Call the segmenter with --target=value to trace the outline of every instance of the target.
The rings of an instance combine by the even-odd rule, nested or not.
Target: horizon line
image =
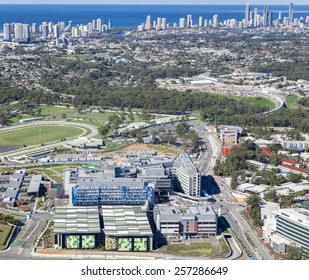
[[[165,3],[157,4],[146,4],[148,3],[141,4],[127,3],[129,4],[121,3],[110,4],[104,3],[77,3],[79,4],[73,3],[0,3],[0,7],[2,5],[70,5],[74,6],[81,5],[90,5],[111,6],[119,5],[134,6],[164,6],[168,5],[173,6],[246,6],[246,4],[202,4],[198,3],[192,4],[181,4],[171,3],[163,4]],[[287,4],[250,4],[250,6],[290,6]],[[294,6],[309,6],[309,4],[299,4],[295,5],[294,3]]]

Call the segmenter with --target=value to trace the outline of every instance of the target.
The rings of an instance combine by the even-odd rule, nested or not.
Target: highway
[[[282,97],[277,95],[273,95],[264,93],[263,95],[262,93],[262,97],[264,94],[264,97],[273,101],[276,103],[276,107],[275,108],[265,112],[257,114],[260,115],[267,115],[278,110],[284,106],[286,106],[286,103],[284,99],[282,99]]]
[[[202,175],[207,176],[211,175],[214,180],[206,183],[206,187],[209,194],[213,195],[216,201],[212,206],[217,210],[221,207],[221,212],[229,223],[231,228],[236,232],[244,245],[251,254],[253,259],[259,259],[272,260],[273,258],[266,248],[261,242],[248,224],[241,215],[239,212],[244,208],[239,208],[231,194],[230,190],[221,179],[213,174],[213,169],[216,163],[216,159],[220,156],[222,147],[216,133],[211,130],[211,127],[207,127],[205,123],[203,123],[195,127],[200,137],[204,139],[207,147],[206,153],[201,158],[199,166]],[[244,235],[245,232],[255,244],[256,249],[251,247]]]
[[[212,129],[208,127],[204,124],[206,123],[202,123],[195,127],[199,137],[202,138],[207,148],[206,147],[206,152],[202,154],[198,167],[201,173],[201,175],[208,176],[206,175],[211,175],[213,173],[213,169],[216,163],[217,158],[220,156],[221,152],[221,145],[220,141],[216,138],[216,133],[211,130]]]
[[[263,241],[258,238],[255,232],[254,233],[250,226],[240,213],[240,211],[244,210],[244,208],[240,207],[237,204],[224,201],[223,202],[225,209],[229,210],[229,212],[232,218],[236,221],[237,221],[239,226],[242,230],[242,232],[244,232],[248,235],[255,245],[256,249],[255,253],[259,259],[272,260],[273,260],[273,258],[268,250],[262,243]],[[219,195],[219,199],[226,198],[230,196],[230,192],[228,188],[225,184],[226,183],[218,181],[220,182],[221,188],[221,194]]]
[[[25,220],[25,225],[21,227],[21,229],[17,236],[7,251],[0,251],[0,260],[2,259],[15,260],[19,260],[32,259],[32,255],[31,255],[33,247],[35,240],[39,235],[46,224],[47,221],[52,219],[52,214],[44,212],[34,213],[31,218],[27,221]],[[26,214],[21,212],[19,214],[23,215],[26,220]],[[1,208],[1,212],[9,214],[9,211],[3,211]],[[12,211],[11,213],[16,215],[15,212],[17,211]]]
[[[0,133],[6,131],[14,130],[16,129],[35,126],[54,125],[59,126],[59,129],[65,129],[65,126],[75,126],[83,128],[83,133],[79,136],[87,136],[88,138],[92,138],[98,135],[99,134],[98,129],[96,126],[90,124],[82,123],[77,123],[65,121],[35,121],[37,122],[33,122],[24,124],[20,124],[12,126],[6,127],[1,127],[0,129]],[[0,154],[2,155],[0,156],[11,157],[22,155],[26,153],[30,153],[48,149],[63,145],[68,143],[73,140],[72,139],[64,141],[59,141],[47,144],[43,146],[37,146],[24,149],[21,149],[4,153]],[[88,129],[91,131],[88,135],[86,129]]]

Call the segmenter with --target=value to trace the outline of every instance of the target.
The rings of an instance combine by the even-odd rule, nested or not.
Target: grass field
[[[292,109],[294,109],[298,107],[297,103],[299,99],[297,96],[290,95],[292,96],[287,96],[286,101],[288,107]]]
[[[12,228],[12,226],[10,225],[5,224],[0,222],[0,250],[2,250],[6,247],[5,246],[7,239],[9,236],[11,232]]]
[[[41,110],[41,116],[46,120],[53,121],[51,120],[57,121],[59,120],[70,119],[73,121],[89,123],[99,126],[103,124],[108,121],[109,116],[114,115],[118,115],[122,113],[119,111],[106,111],[102,112],[84,113],[80,113],[76,111],[72,108],[55,106],[42,105],[40,106]],[[34,116],[24,114],[10,119],[12,123],[18,123],[20,119],[24,119],[34,117]],[[141,111],[134,111],[134,122],[144,121],[141,115]],[[155,119],[156,118],[164,117],[166,115],[154,115]],[[128,118],[123,122],[132,122]],[[127,113],[127,111],[123,111]]]
[[[256,105],[265,106],[269,108],[274,109],[276,106],[276,104],[272,101],[264,97],[252,97],[236,96],[238,97],[233,97],[237,100],[242,101],[249,104]]]
[[[198,241],[194,241],[193,243],[192,241],[190,246],[183,244],[169,244],[166,248],[166,253],[175,255],[186,256],[204,256],[206,257],[223,255],[227,253],[228,253],[229,249],[228,249],[227,245],[223,244],[222,243],[218,244],[213,244],[209,242]],[[220,252],[220,245],[221,244],[221,255]]]
[[[157,151],[167,155],[171,155],[175,156],[181,153],[182,153],[182,151],[178,149],[165,145],[159,145],[147,144],[147,146],[151,149],[153,149]]]
[[[261,96],[256,97],[240,96],[235,96],[231,95],[227,97],[229,97],[235,99],[239,101],[242,101],[249,104],[256,105],[265,106],[271,108],[269,109],[274,109],[276,106],[276,104],[272,101],[271,100],[264,97],[259,97]],[[226,98],[227,95],[220,94],[216,93],[209,93],[216,96],[217,97],[222,98]]]
[[[71,60],[80,60],[82,61],[91,59],[93,56],[89,54],[68,54],[66,57],[66,59]]]
[[[0,132],[0,146],[20,146],[27,145],[25,146],[39,145],[42,143],[46,143],[59,140],[66,138],[74,137],[82,134],[84,130],[80,128],[76,127],[65,126],[61,127],[52,125],[48,126],[39,126],[23,128],[4,132]]]
[[[76,112],[73,108],[61,107],[42,105],[44,106],[41,106],[42,110],[41,114],[45,119],[56,120],[69,119],[67,118],[73,119],[77,119],[89,121],[96,121],[101,123],[102,124],[108,121],[108,117],[117,113],[113,112],[95,113],[83,114]]]

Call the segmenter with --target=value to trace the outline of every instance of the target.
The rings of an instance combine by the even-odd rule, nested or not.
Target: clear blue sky
[[[244,5],[248,2],[253,5],[255,4],[260,5],[270,4],[277,5],[288,5],[290,1],[288,0],[250,0],[252,1],[244,0],[185,0],[0,0],[0,4],[237,4]],[[293,0],[295,5],[299,4],[300,5],[302,4],[309,5],[309,0]]]

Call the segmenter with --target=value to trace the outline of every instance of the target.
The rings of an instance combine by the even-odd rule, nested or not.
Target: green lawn
[[[50,106],[45,105],[41,106],[42,110],[41,114],[45,119],[52,120],[75,119],[87,122],[101,125],[108,121],[109,116],[113,115],[117,115],[121,114],[121,112],[117,112],[109,111],[93,113],[79,113],[74,110],[76,109],[64,107]],[[135,117],[134,122],[142,120],[138,113],[137,112],[133,112]],[[155,118],[157,118],[161,117],[161,115],[156,115]],[[128,121],[127,119],[126,122]]]
[[[182,153],[182,151],[178,149],[171,147],[167,145],[159,145],[147,144],[148,147],[164,154],[168,154],[171,155],[176,156],[181,153]]]
[[[30,127],[18,129],[2,132],[0,132],[0,146],[21,146],[25,145],[30,146],[35,145],[39,145],[42,143],[46,143],[59,140],[66,138],[74,137],[82,134],[84,130],[80,128],[76,127],[66,126],[59,126],[47,125],[45,126],[40,126]]]
[[[80,61],[88,60],[93,58],[93,56],[89,54],[68,54],[66,57],[66,59],[73,60],[82,60]]]
[[[167,247],[167,253],[175,255],[188,256],[208,256],[206,257],[215,256],[219,256],[220,254],[220,245],[218,244],[213,244],[209,242],[196,242],[191,241],[191,245],[177,244],[169,244]],[[228,248],[226,245],[222,245],[221,248],[221,254],[225,254],[228,252]]]
[[[195,111],[191,113],[190,116],[191,117],[198,119],[196,120],[201,120],[201,116],[199,111]]]
[[[286,101],[288,107],[292,109],[294,109],[298,107],[297,103],[299,99],[297,96],[290,95],[292,96],[287,96]]]
[[[79,113],[73,108],[54,106],[43,105],[39,107],[42,109],[41,115],[45,120],[52,121],[56,121],[60,120],[69,119],[74,122],[79,122],[88,123],[99,127],[108,121],[109,116],[114,115],[120,115],[122,112],[113,111],[109,111],[90,113]],[[125,123],[129,123],[143,121],[143,117],[139,114],[142,112],[137,110],[133,112],[134,116],[134,120],[130,121],[128,117],[124,120]],[[9,119],[13,123],[19,123],[19,120],[34,117],[34,116],[23,114],[16,117]],[[159,115],[154,115],[154,119],[155,118],[165,117],[167,115],[163,115],[157,114]],[[129,112],[123,111],[127,113]]]
[[[43,171],[44,174],[48,176],[58,175],[57,174],[59,173],[50,168],[45,168]]]
[[[13,227],[10,225],[5,224],[0,222],[0,250],[3,250],[5,247],[6,242],[10,234]]]
[[[264,97],[252,97],[236,96],[238,97],[233,97],[237,100],[242,101],[249,104],[256,105],[265,106],[270,108],[273,109],[276,107],[276,104],[272,101]]]
[[[274,109],[276,106],[276,104],[274,102],[267,98],[258,96],[258,97],[239,96],[234,96],[232,95],[227,97],[235,99],[237,99],[236,100],[245,102],[246,103],[254,105],[257,105],[269,107],[270,109]],[[226,95],[215,93],[209,93],[219,98],[225,98],[228,96]]]

